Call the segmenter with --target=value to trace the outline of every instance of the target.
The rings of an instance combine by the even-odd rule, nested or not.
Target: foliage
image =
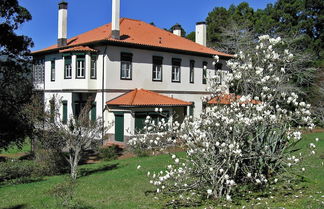
[[[120,154],[121,154],[122,150],[119,146],[115,145],[110,145],[112,146],[102,147],[99,149],[99,154],[100,158],[101,158],[107,161],[112,160],[113,160],[117,159]]]
[[[31,105],[30,118],[34,120],[36,133],[40,133],[38,139],[43,149],[48,149],[52,150],[56,153],[60,153],[65,150],[67,151],[66,159],[70,167],[71,178],[76,179],[78,174],[77,168],[85,150],[90,149],[101,139],[101,135],[105,133],[107,129],[103,124],[101,117],[95,120],[89,120],[89,114],[92,107],[93,99],[89,98],[85,106],[81,111],[80,115],[78,116],[71,117],[70,121],[66,124],[62,123],[60,112],[61,103],[54,95],[50,102],[54,108],[52,112],[46,111],[40,114],[40,117],[37,116],[41,110]]]
[[[172,206],[166,207],[165,203],[173,199],[168,197],[164,198],[151,192],[156,187],[148,182],[147,172],[156,173],[162,168],[166,167],[171,162],[171,158],[167,153],[162,155],[154,156],[143,158],[136,157],[107,162],[103,161],[97,163],[91,164],[80,165],[80,169],[86,169],[91,173],[78,179],[76,191],[76,199],[85,202],[95,208],[121,208],[125,209],[144,208],[177,208]],[[286,182],[279,182],[275,185],[271,185],[271,187],[276,186],[272,193],[262,193],[253,191],[241,193],[243,196],[233,197],[233,202],[227,202],[203,201],[198,208],[244,208],[264,208],[264,206],[271,208],[323,208],[322,197],[324,190],[324,177],[323,172],[324,166],[320,164],[323,160],[321,156],[324,151],[324,133],[315,132],[310,134],[305,134],[304,137],[297,146],[300,152],[305,156],[305,160],[297,167],[299,170],[304,167],[305,171],[301,174],[304,178],[304,181],[294,185],[293,189],[286,187]],[[0,186],[0,205],[4,208],[12,208],[18,205],[23,205],[28,208],[59,208],[56,201],[52,195],[48,193],[49,189],[62,182],[66,179],[66,176],[60,175],[45,178],[41,181],[34,182],[27,184]],[[317,145],[317,151],[315,155],[307,156],[309,143],[313,143]],[[117,168],[106,170],[101,168],[117,164]],[[182,152],[176,152],[177,157],[182,158],[186,155]],[[314,138],[319,138],[319,142],[315,142]],[[137,165],[141,165],[140,169],[136,169]]]
[[[41,169],[37,163],[36,162],[23,160],[22,161],[14,159],[9,159],[5,161],[7,162],[0,162],[0,182],[22,183],[31,181],[36,178],[40,176]]]
[[[147,144],[140,146],[149,149],[155,149],[147,138],[154,133],[161,133],[165,137],[150,139],[163,148],[173,142],[180,144],[186,149],[186,157],[182,159],[172,154],[173,163],[169,165],[166,170],[153,174],[151,183],[157,187],[156,192],[170,195],[177,202],[188,202],[206,198],[218,199],[223,197],[230,201],[235,188],[243,189],[251,187],[257,189],[262,189],[277,182],[281,175],[301,161],[304,156],[296,156],[293,152],[294,147],[301,139],[300,127],[308,127],[312,129],[314,125],[310,116],[310,105],[300,101],[298,95],[286,84],[290,77],[286,72],[295,70],[290,66],[294,56],[287,50],[281,50],[280,46],[284,42],[279,38],[275,39],[265,35],[259,37],[259,42],[254,52],[241,52],[233,59],[228,61],[227,65],[231,70],[227,77],[227,83],[235,94],[242,95],[232,101],[231,105],[219,105],[210,107],[197,118],[187,118],[182,125],[168,126],[167,131],[162,122],[156,126],[148,124],[148,133],[141,135],[137,135],[130,141],[130,145]],[[220,96],[224,94],[215,77],[211,77],[209,81],[210,86],[208,91],[215,93],[211,96]],[[310,146],[312,150],[315,145],[312,142]],[[313,149],[309,154],[315,153]]]
[[[75,202],[74,201],[76,185],[76,181],[72,179],[67,179],[61,183],[54,186],[49,192],[57,201],[58,206],[60,206],[64,208],[76,208]]]
[[[8,1],[4,0],[0,0],[0,5],[0,86],[0,149],[6,149],[11,143],[15,143],[19,146],[24,140],[26,136],[30,134],[31,128],[28,123],[25,122],[26,116],[22,113],[23,105],[30,101],[32,90],[32,85],[30,75],[31,65],[30,67],[29,47],[33,46],[31,39],[25,36],[16,34],[15,31],[25,22],[31,20],[31,15],[27,10],[19,5],[17,0]]]
[[[194,31],[190,33],[185,37],[188,39],[194,42],[195,42],[195,32]]]
[[[36,149],[35,152],[35,162],[42,168],[41,171],[42,176],[49,176],[67,173],[69,169],[69,165],[65,159],[64,153],[60,151],[49,149]]]

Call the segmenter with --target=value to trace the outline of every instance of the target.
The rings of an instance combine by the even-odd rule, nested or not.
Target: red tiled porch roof
[[[192,105],[192,103],[177,99],[166,96],[152,91],[141,89],[135,89],[107,102],[105,103],[109,106],[187,106]]]
[[[232,103],[233,102],[235,102],[241,98],[241,96],[233,94],[226,94],[218,96],[217,96],[213,98],[209,101],[206,103],[211,104],[219,104],[228,105]],[[259,104],[260,102],[261,101],[253,100],[249,100],[251,101],[240,102],[240,104],[252,103],[253,104]]]

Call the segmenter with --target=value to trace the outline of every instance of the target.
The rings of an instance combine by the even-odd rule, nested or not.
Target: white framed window
[[[177,59],[173,58],[172,61],[172,82],[181,82],[181,59]]]
[[[155,81],[162,81],[162,67],[163,57],[161,57],[153,56],[153,63],[152,76],[152,80]]]
[[[83,55],[79,56],[77,56],[76,65],[76,78],[85,78],[85,56]]]
[[[52,60],[51,63],[51,81],[55,81],[55,60]]]
[[[190,83],[194,83],[194,69],[195,61],[194,60],[190,60],[190,70],[189,81]]]
[[[91,62],[90,77],[92,79],[96,79],[97,75],[97,57],[96,55],[92,55],[91,58]]]
[[[71,79],[72,77],[72,69],[71,60],[71,56],[67,56],[65,57],[64,58],[64,78],[67,79]]]
[[[125,80],[131,80],[132,78],[132,54],[128,53],[121,53],[121,66],[120,75],[120,79]]]

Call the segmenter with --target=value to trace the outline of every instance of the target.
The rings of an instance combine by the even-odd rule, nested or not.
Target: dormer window
[[[81,78],[81,79],[85,78],[85,55],[77,55],[76,64],[76,78]]]
[[[121,53],[121,65],[120,78],[124,80],[131,80],[132,78],[132,54],[130,53]]]
[[[65,56],[64,59],[64,78],[67,79],[71,79],[72,77],[72,67],[71,62],[72,64],[71,57],[72,56]]]
[[[152,76],[152,80],[155,81],[162,81],[162,67],[163,57],[155,56],[153,56],[153,63]]]
[[[180,80],[181,78],[180,79],[181,74],[180,69],[181,71],[181,59],[179,59],[173,58],[172,61],[172,82],[180,82]]]

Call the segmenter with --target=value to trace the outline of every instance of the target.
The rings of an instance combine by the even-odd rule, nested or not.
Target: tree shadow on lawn
[[[15,206],[2,208],[0,209],[23,209],[27,207],[28,206],[24,204],[20,204]]]
[[[94,173],[98,173],[112,170],[119,168],[119,164],[118,163],[114,163],[116,164],[105,165],[98,168],[92,169],[94,168],[81,168],[80,171],[80,177],[88,176],[94,174]]]

